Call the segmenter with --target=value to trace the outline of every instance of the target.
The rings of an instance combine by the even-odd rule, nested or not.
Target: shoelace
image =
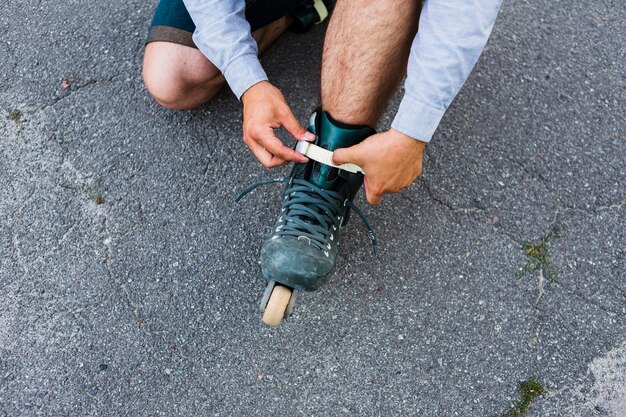
[[[345,205],[354,211],[361,219],[365,225],[372,242],[374,255],[377,255],[378,243],[376,234],[361,210],[351,202],[344,199],[342,195],[334,191],[321,188],[310,182],[302,179],[286,178],[277,178],[256,182],[245,189],[236,197],[236,202],[240,201],[243,197],[258,187],[264,185],[276,183],[290,183],[284,192],[281,215],[284,221],[282,227],[276,231],[277,235],[299,237],[304,236],[318,249],[325,250],[331,229],[335,230],[340,227],[341,218],[337,219],[341,205]]]

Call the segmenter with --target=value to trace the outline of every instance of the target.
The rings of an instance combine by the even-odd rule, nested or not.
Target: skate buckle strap
[[[359,173],[364,174],[362,168],[355,164],[349,163],[337,165],[332,162],[332,158],[333,152],[306,141],[298,141],[295,148],[296,151],[317,162],[336,168],[353,173]]]
[[[318,24],[322,22],[327,18],[329,13],[327,8],[323,1],[324,0],[314,0],[314,2],[313,6],[319,16]]]

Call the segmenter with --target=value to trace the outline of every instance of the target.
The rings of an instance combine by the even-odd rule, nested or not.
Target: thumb
[[[315,135],[304,128],[298,121],[290,109],[285,116],[280,122],[283,127],[297,140],[315,141]]]
[[[336,149],[333,153],[333,162],[335,165],[339,165],[347,163],[355,163],[353,164],[361,165],[363,161],[362,150],[362,144],[358,144],[347,148],[342,148]]]

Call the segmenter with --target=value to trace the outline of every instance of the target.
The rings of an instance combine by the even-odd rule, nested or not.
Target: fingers
[[[297,140],[303,140],[311,142],[315,140],[315,135],[304,128],[298,121],[290,109],[285,114],[280,121],[281,125]]]
[[[280,139],[274,135],[273,130],[270,128],[256,136],[257,143],[259,144],[272,154],[277,157],[283,160],[299,162],[307,162],[308,160],[304,155],[284,145]]]
[[[364,182],[364,186],[366,194],[366,199],[370,205],[377,205],[381,204],[383,192],[378,190],[378,189],[371,186],[369,182],[367,177],[365,177]]]
[[[259,82],[248,89],[242,96],[243,108],[244,141],[263,165],[267,167],[271,167],[283,164],[287,161],[291,161],[303,163],[308,161],[308,158],[283,144],[279,138],[275,136],[273,130],[282,126],[293,136],[298,140],[315,140],[315,136],[300,125],[287,104],[282,93],[268,82]]]
[[[244,137],[244,141],[249,147],[253,153],[264,167],[273,167],[286,164],[289,160],[303,163],[308,161],[308,158],[296,151],[284,145],[274,134],[272,129],[268,127],[265,131],[253,131]]]
[[[364,185],[366,193],[366,197],[369,204],[373,205],[377,205],[381,203],[383,195],[391,193],[398,193],[402,190],[409,187],[412,183],[406,183],[402,185],[393,185],[389,184],[385,185],[379,185],[371,180],[368,181],[368,177],[365,177],[364,181]]]
[[[253,140],[249,140],[243,139],[248,146],[252,152],[262,165],[267,168],[271,168],[286,164],[288,162],[274,155],[268,151],[262,146]]]
[[[333,164],[340,165],[346,163],[353,163],[359,165],[366,170],[366,176],[364,180],[364,186],[368,203],[372,205],[377,205],[381,203],[384,192],[383,188],[370,181],[367,175],[367,169],[364,165],[368,158],[368,145],[367,140],[356,145],[346,148],[342,148],[338,149],[333,152]]]
[[[380,205],[382,200],[382,195],[371,194],[367,194],[367,200],[370,205]]]
[[[366,159],[364,152],[366,149],[366,145],[364,145],[364,141],[358,144],[347,148],[343,148],[337,149],[333,152],[333,164],[340,165],[346,163],[353,163],[361,166]]]

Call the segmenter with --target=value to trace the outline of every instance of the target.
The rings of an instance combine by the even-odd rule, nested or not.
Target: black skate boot
[[[332,150],[354,145],[376,132],[369,127],[345,125],[332,119],[328,113],[319,111],[312,115],[310,130],[316,134],[315,146],[300,141],[296,150],[311,148],[311,152],[306,152],[310,160],[307,164],[296,163],[289,178],[269,180],[255,184],[243,191],[237,200],[259,185],[277,182],[286,182],[280,215],[270,235],[263,245],[261,252],[261,267],[264,276],[269,282],[262,301],[263,319],[267,324],[278,326],[284,315],[289,315],[295,301],[295,290],[315,291],[328,281],[335,267],[338,253],[338,235],[340,227],[346,224],[352,209],[362,218],[370,234],[376,252],[377,243],[375,235],[364,216],[352,202],[363,181],[363,174],[354,172],[359,168],[351,164],[341,165],[342,169],[332,166]]]
[[[329,16],[329,0],[307,0],[305,3],[290,14],[293,20],[293,22],[289,29],[294,32],[299,33],[305,32],[311,29],[313,26],[322,22]]]

